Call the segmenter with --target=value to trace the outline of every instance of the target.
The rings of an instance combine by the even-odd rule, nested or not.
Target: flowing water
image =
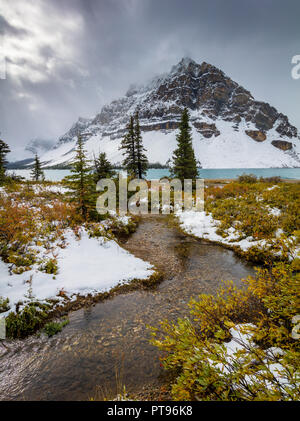
[[[240,286],[240,279],[254,273],[253,268],[235,256],[230,250],[195,239],[182,233],[164,216],[154,217],[149,216],[142,219],[137,230],[123,246],[139,257],[149,261],[164,273],[165,279],[155,290],[147,291],[141,290],[119,295],[90,307],[69,314],[70,324],[65,327],[62,332],[51,338],[33,336],[24,340],[0,342],[0,400],[84,400],[94,396],[98,387],[107,394],[116,393],[118,382],[125,384],[128,392],[138,393],[146,388],[153,389],[164,382],[164,374],[159,361],[159,351],[149,343],[149,331],[146,324],[157,325],[163,319],[175,320],[188,314],[187,304],[190,298],[204,292],[214,293],[221,280],[231,279]],[[117,371],[119,380],[115,380]]]

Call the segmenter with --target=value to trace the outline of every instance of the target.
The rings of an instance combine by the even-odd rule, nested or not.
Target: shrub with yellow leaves
[[[204,294],[190,301],[190,318],[179,319],[177,323],[162,322],[160,328],[152,328],[152,343],[163,351],[162,362],[164,367],[173,373],[172,394],[174,400],[297,400],[300,396],[300,354],[299,341],[291,336],[293,316],[300,313],[300,272],[295,271],[293,263],[280,262],[269,267],[258,269],[255,277],[250,277],[244,280],[245,288],[238,289],[231,283],[224,283],[216,296]]]

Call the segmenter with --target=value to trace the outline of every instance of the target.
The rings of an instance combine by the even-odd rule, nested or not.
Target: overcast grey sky
[[[290,0],[113,0],[0,0],[0,52],[6,56],[6,79],[0,80],[0,125],[1,135],[10,145],[13,152],[9,159],[20,159],[24,157],[23,147],[32,138],[56,139],[71,127],[79,116],[93,117],[104,104],[124,94],[131,83],[142,83],[157,74],[167,71],[184,56],[188,56],[199,62],[206,61],[219,67],[230,77],[252,92],[256,99],[266,101],[288,116],[292,124],[300,128],[300,79],[295,80],[291,77],[292,57],[300,54],[300,0]]]

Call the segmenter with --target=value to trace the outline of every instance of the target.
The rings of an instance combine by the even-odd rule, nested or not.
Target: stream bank
[[[70,323],[58,334],[51,338],[33,336],[24,340],[7,341],[4,346],[0,344],[0,400],[85,400],[95,396],[99,398],[115,396],[120,389],[120,385],[124,384],[128,393],[144,398],[168,398],[159,392],[167,381],[159,360],[159,351],[149,344],[150,335],[146,325],[158,325],[159,321],[165,319],[173,320],[189,314],[187,304],[190,299],[202,293],[214,293],[222,280],[232,279],[236,285],[241,285],[241,279],[254,274],[252,267],[234,255],[232,251],[219,246],[195,239],[181,232],[167,216],[148,216],[142,218],[136,232],[122,246],[136,256],[148,261],[157,267],[164,275],[164,281],[153,290],[137,290],[118,295],[89,307],[69,313]]]

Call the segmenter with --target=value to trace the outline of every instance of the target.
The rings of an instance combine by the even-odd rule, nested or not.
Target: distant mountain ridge
[[[31,155],[31,157],[25,158],[21,160],[8,162],[7,169],[25,169],[29,166],[33,164],[35,154],[39,154],[37,155],[40,156],[44,154],[51,149],[52,149],[55,144],[55,140],[47,139],[35,138],[30,140],[27,144],[24,149],[24,155],[26,156]]]
[[[189,58],[183,58],[177,65],[173,66],[170,72],[154,78],[147,85],[140,87],[131,86],[125,96],[103,107],[100,112],[92,119],[79,118],[67,133],[61,136],[54,148],[42,155],[43,165],[52,166],[66,164],[73,159],[77,133],[85,134],[86,148],[90,154],[105,151],[115,164],[120,164],[122,156],[118,148],[130,116],[138,110],[145,144],[150,162],[159,162],[163,164],[171,157],[176,144],[176,132],[183,108],[187,107],[190,113],[193,132],[193,139],[196,156],[204,168],[253,167],[300,167],[300,144],[297,128],[291,125],[287,117],[265,102],[256,101],[249,91],[239,85],[214,66],[205,62],[199,64]]]

